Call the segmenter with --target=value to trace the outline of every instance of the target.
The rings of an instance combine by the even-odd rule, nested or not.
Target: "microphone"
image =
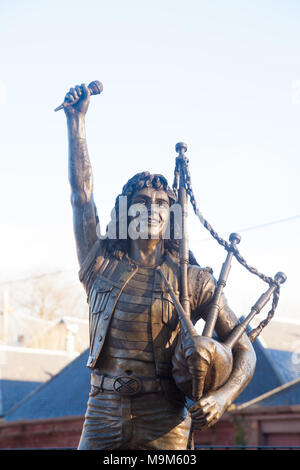
[[[89,89],[91,95],[95,95],[100,94],[103,90],[103,86],[101,82],[96,80],[97,81],[93,81],[88,85],[88,89]],[[63,103],[54,110],[56,112],[66,107],[73,105],[79,101],[80,98],[78,98],[78,100],[75,100],[71,102],[64,101]]]

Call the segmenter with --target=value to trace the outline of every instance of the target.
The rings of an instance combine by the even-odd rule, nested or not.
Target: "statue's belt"
[[[124,396],[131,396],[136,395],[139,393],[150,393],[163,391],[160,383],[160,379],[155,378],[147,379],[142,379],[138,378],[133,375],[124,375],[116,377],[109,377],[102,375],[91,374],[91,385],[98,388],[101,391],[111,391],[119,395]]]

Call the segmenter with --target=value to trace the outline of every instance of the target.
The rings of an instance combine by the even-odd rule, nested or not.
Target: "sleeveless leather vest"
[[[154,358],[152,338],[151,312],[152,294],[155,275],[155,268],[144,267],[140,266],[134,276],[124,288],[119,301],[116,306],[110,325],[110,330],[107,336],[102,355],[117,359],[142,361],[148,369],[148,371],[152,369],[146,363],[154,364]],[[102,371],[102,361],[99,367]]]
[[[101,254],[96,256],[100,246],[96,243],[80,271],[79,276],[86,290],[88,296],[87,301],[89,305],[90,351],[87,367],[91,369],[95,368],[103,347],[112,317],[125,287],[135,275],[139,268],[127,257],[120,259],[105,256]],[[156,374],[160,379],[165,392],[173,398],[180,398],[182,402],[182,396],[172,379],[172,359],[179,336],[180,327],[177,313],[170,296],[166,290],[160,275],[156,270],[154,279],[151,302],[151,330]],[[179,294],[179,266],[168,254],[160,268],[178,296]]]

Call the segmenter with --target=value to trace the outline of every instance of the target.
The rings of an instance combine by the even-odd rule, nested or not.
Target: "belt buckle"
[[[122,396],[131,396],[135,395],[140,392],[141,388],[141,381],[137,378],[133,376],[120,376],[115,379],[115,380],[113,384],[113,388],[116,393]]]

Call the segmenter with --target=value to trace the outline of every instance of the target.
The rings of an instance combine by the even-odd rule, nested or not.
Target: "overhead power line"
[[[48,276],[53,276],[61,274],[68,272],[75,272],[75,269],[69,269],[67,270],[63,270],[41,274],[24,278],[22,278],[1,282],[0,281],[0,286],[7,285],[14,283],[23,282],[29,281],[42,278]],[[288,222],[300,218],[300,214],[292,216],[261,224],[251,226],[235,231],[239,233],[254,230],[260,229],[265,227],[273,225]],[[206,241],[212,238],[206,238],[199,241]]]
[[[281,223],[290,221],[295,219],[300,218],[300,214],[296,215],[291,217],[280,219],[266,223],[248,227],[240,230],[238,230],[238,232],[242,232],[259,229],[265,227]]]
[[[274,225],[282,223],[289,222],[293,220],[298,219],[300,218],[300,214],[281,219],[277,219],[277,220],[261,224],[259,224],[233,231],[239,233],[240,233],[248,231],[255,230]],[[200,240],[200,242],[203,241],[207,241],[212,239],[208,236],[207,238]],[[227,233],[223,233],[223,235],[228,235],[226,234],[230,232],[225,232]]]

